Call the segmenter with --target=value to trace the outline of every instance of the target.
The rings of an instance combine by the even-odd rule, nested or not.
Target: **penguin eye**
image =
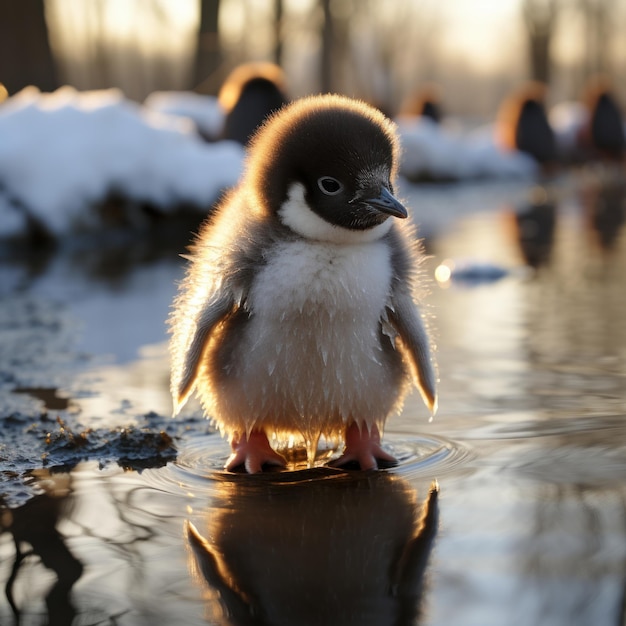
[[[333,196],[341,192],[344,188],[342,183],[336,179],[328,176],[324,176],[319,178],[317,182],[320,189],[324,194]]]

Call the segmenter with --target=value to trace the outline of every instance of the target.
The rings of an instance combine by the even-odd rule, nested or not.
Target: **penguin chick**
[[[219,102],[226,115],[221,138],[236,141],[245,146],[248,145],[256,130],[266,117],[279,109],[288,102],[285,76],[281,68],[273,63],[248,63],[237,66],[228,77],[220,90],[218,97]]]
[[[268,435],[284,441],[293,435],[303,437],[309,451],[314,451],[320,436],[345,438],[345,450],[336,465],[357,462],[361,469],[377,469],[377,461],[396,462],[380,445],[380,433],[387,418],[401,407],[414,379],[430,412],[436,411],[435,374],[425,325],[415,303],[420,252],[404,206],[392,195],[399,150],[395,127],[381,112],[363,103],[332,94],[297,100],[271,117],[258,132],[250,146],[245,177],[204,224],[190,252],[188,269],[171,314],[172,390],[176,414],[195,389],[208,416],[229,439],[233,452],[225,467],[230,470],[243,464],[249,473],[260,471],[264,464],[284,465],[286,460],[270,447]]]

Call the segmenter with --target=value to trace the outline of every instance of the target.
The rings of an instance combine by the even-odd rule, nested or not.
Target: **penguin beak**
[[[395,217],[404,219],[408,217],[408,213],[406,209],[390,192],[384,185],[377,197],[363,199],[363,202],[377,211]]]

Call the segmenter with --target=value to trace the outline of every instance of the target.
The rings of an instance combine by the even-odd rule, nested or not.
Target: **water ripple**
[[[459,471],[474,457],[474,452],[464,444],[444,437],[432,435],[409,435],[392,433],[384,435],[386,446],[399,462],[394,470],[406,479],[427,478],[434,478]]]
[[[168,492],[212,493],[220,481],[227,480],[250,479],[245,475],[227,472],[223,468],[229,452],[228,444],[217,434],[192,437],[181,447],[176,461],[155,472],[151,472],[150,481],[154,487]],[[473,456],[472,450],[457,442],[439,436],[390,433],[385,436],[385,448],[398,459],[398,465],[388,470],[407,480],[426,478],[430,479],[460,471]],[[307,467],[304,451],[292,452],[287,470],[271,470],[255,476],[255,480],[282,483],[291,483],[325,479],[353,474],[358,472],[330,467],[326,464],[336,453],[332,450],[320,449],[314,468]]]

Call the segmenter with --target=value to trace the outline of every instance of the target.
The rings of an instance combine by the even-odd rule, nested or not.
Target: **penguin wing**
[[[203,302],[193,316],[175,316],[172,323],[174,334],[172,341],[172,361],[171,390],[174,402],[174,416],[178,413],[186,402],[195,385],[205,347],[217,325],[234,310],[235,303],[233,294],[229,291],[224,290],[213,293],[210,298]]]
[[[426,327],[410,294],[396,289],[392,295],[390,305],[387,310],[388,320],[395,329],[402,341],[405,353],[411,361],[415,371],[417,386],[427,407],[433,415],[437,411],[436,373],[431,356],[430,343]]]

